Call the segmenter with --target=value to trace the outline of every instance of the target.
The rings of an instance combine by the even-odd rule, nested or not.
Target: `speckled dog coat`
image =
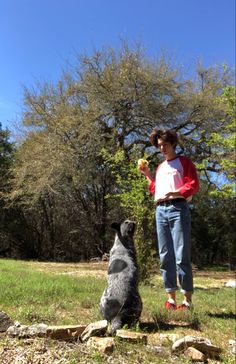
[[[104,319],[111,323],[111,330],[113,334],[118,329],[125,325],[131,326],[137,322],[141,314],[142,308],[142,302],[138,290],[138,269],[136,259],[136,253],[134,245],[133,237],[135,229],[135,222],[126,219],[122,224],[114,223],[111,225],[116,231],[115,242],[110,252],[110,256],[108,270],[108,285],[101,298],[100,309]]]

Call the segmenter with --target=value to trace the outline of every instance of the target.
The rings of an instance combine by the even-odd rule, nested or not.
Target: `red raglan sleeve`
[[[156,183],[154,179],[153,181],[150,182],[148,186],[148,189],[151,194],[155,195],[155,187]]]
[[[189,158],[185,157],[180,157],[180,160],[183,167],[183,185],[179,190],[179,191],[183,197],[187,199],[189,197],[193,195],[199,191],[199,181],[196,168],[193,163]]]

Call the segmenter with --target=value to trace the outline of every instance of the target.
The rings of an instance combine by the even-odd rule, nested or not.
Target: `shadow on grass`
[[[223,288],[221,287],[200,287],[196,286],[195,288],[194,286],[194,291],[207,291],[209,292],[214,291],[218,291],[218,290]]]
[[[187,322],[183,321],[184,322],[178,321],[177,320],[172,322],[158,321],[157,320],[156,325],[158,329],[159,330],[166,330],[164,331],[172,330],[176,328],[181,328],[179,327],[185,328],[189,328],[195,330],[200,330],[200,322],[197,320],[195,320],[191,322]]]
[[[149,333],[153,333],[157,331],[158,331],[158,327],[156,323],[154,322],[140,322],[139,325],[140,330],[143,332]]]
[[[180,327],[185,328],[189,328],[200,331],[200,320],[196,313],[192,312],[164,312],[160,311],[158,312],[153,312],[152,317],[154,322],[142,322],[138,325],[142,331],[151,332],[162,330],[172,330]]]
[[[199,331],[200,323],[193,322],[195,323],[191,323],[182,322],[170,323],[164,321],[156,320],[156,322],[155,323],[147,322],[143,322],[139,324],[139,327],[142,332],[153,333],[162,330],[166,331],[181,327],[194,329]]]
[[[221,287],[204,287],[206,288],[195,286],[194,289],[196,291],[213,291],[218,290],[223,288]]]
[[[206,314],[210,317],[216,318],[229,319],[234,319],[235,321],[236,317],[236,314],[232,313],[234,312],[225,313],[221,312],[223,313],[208,313]]]
[[[146,333],[155,333],[161,330],[168,331],[168,330],[172,330],[176,328],[183,327],[187,328],[198,329],[199,331],[199,324],[195,322],[194,323],[178,322],[175,323],[171,322],[167,322],[159,320],[155,320],[155,318],[154,317],[155,322],[139,322],[138,327],[138,331],[136,327],[131,328],[135,331]]]

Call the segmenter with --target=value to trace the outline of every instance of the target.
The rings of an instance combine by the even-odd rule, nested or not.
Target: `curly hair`
[[[171,144],[174,148],[175,149],[177,145],[178,140],[178,136],[176,132],[176,131],[169,129],[153,129],[150,135],[150,141],[152,145],[158,148],[158,139],[162,139],[165,142],[167,142]]]

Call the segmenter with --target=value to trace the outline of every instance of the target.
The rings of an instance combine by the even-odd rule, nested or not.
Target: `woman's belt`
[[[177,198],[173,199],[165,200],[157,202],[157,206],[161,205],[166,206],[172,205],[174,202],[179,202],[183,201],[181,202],[187,201],[183,198]]]

